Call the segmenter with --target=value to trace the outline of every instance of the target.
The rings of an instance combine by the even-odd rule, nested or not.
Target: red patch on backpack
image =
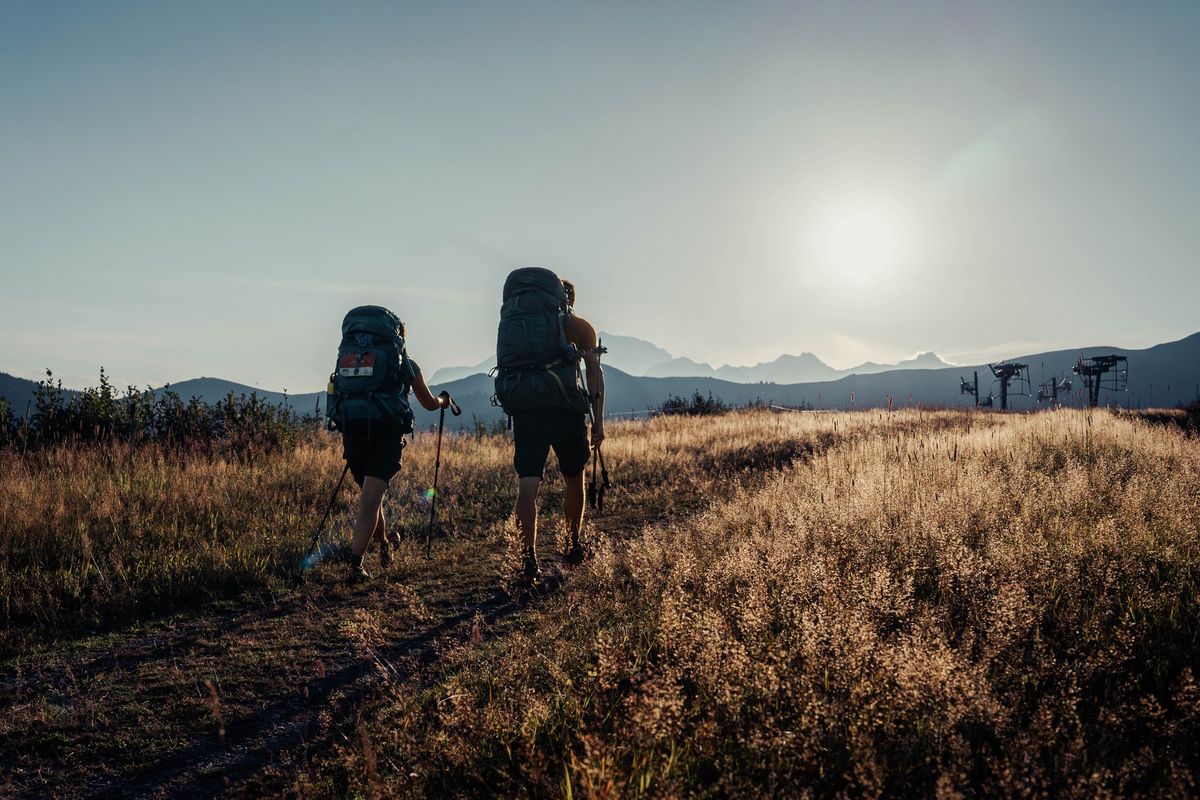
[[[343,355],[338,361],[338,374],[342,377],[373,376],[376,357],[374,352],[351,352]]]

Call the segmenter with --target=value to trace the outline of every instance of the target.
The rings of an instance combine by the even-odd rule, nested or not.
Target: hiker
[[[550,448],[554,449],[565,484],[563,510],[570,535],[570,546],[565,561],[578,564],[585,556],[580,537],[584,513],[584,473],[592,447],[597,449],[605,438],[603,424],[604,388],[597,334],[591,323],[574,313],[575,287],[546,268],[528,267],[513,271],[505,282],[497,348],[496,397],[511,418],[515,445],[514,464],[519,480],[516,514],[523,538],[524,554],[521,578],[535,581],[540,572],[535,549],[537,537],[537,499]],[[589,439],[586,417],[590,414],[593,423]],[[580,361],[586,382],[586,390],[580,383]]]
[[[431,411],[452,406],[449,392],[432,395],[417,364],[406,353],[404,323],[388,309],[378,306],[357,306],[344,317],[336,371],[331,377],[326,413],[330,429],[342,431],[344,457],[356,483],[361,487],[360,503],[350,547],[348,580],[355,582],[369,578],[362,561],[371,540],[380,541],[380,566],[386,569],[390,563],[390,548],[398,543],[398,536],[386,534],[382,502],[390,481],[400,468],[405,435],[413,431],[414,416],[408,398],[410,388],[423,408]]]

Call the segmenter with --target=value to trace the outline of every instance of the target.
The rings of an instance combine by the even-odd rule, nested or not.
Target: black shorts
[[[400,469],[404,444],[403,435],[399,429],[376,420],[369,427],[365,421],[352,422],[343,433],[343,453],[356,483],[361,487],[366,476],[374,477],[387,483]]]
[[[513,415],[513,429],[515,446],[514,465],[519,477],[543,477],[550,447],[554,449],[561,473],[569,477],[581,474],[586,466],[590,455],[590,449],[585,414],[563,410],[547,410]]]

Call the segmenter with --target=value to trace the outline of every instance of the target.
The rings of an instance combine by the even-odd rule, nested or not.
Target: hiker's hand
[[[442,408],[449,408],[452,404],[452,398],[448,391],[442,390],[438,396],[441,409]]]
[[[595,424],[592,429],[591,436],[591,447],[599,447],[605,438],[604,430],[602,424]]]
[[[451,395],[444,389],[439,395],[439,399],[443,399],[444,403],[441,407],[450,409],[453,415],[458,416],[462,414],[461,409],[454,401]]]

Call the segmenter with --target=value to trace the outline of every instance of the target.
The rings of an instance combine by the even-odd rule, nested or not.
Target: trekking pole
[[[441,407],[439,415],[439,421],[435,460],[435,470],[433,484],[431,491],[430,518],[427,532],[425,557],[430,559],[431,553],[432,537],[435,518],[438,492],[437,488],[440,469],[440,456],[446,407],[450,408],[454,416],[460,416],[461,408],[454,402],[448,392],[443,390],[438,397],[444,397],[448,401],[447,405]]]
[[[598,476],[597,469],[597,459],[598,447],[594,446],[592,448],[593,454],[591,476],[589,484],[587,488],[587,498],[588,508],[597,509]]]
[[[607,490],[611,485],[609,479],[608,473],[604,459],[601,445],[597,445],[596,452],[600,467],[601,477],[600,484],[597,493],[597,514],[603,514],[604,506],[604,497]]]
[[[347,462],[331,496],[328,504],[320,523],[314,532],[312,540],[304,558],[301,562],[302,572],[311,557],[321,532],[329,517],[332,509],[349,468],[349,463]]]
[[[592,472],[590,482],[587,491],[587,498],[589,507],[595,509],[599,514],[603,514],[604,498],[607,489],[611,487],[601,445],[593,446]]]

